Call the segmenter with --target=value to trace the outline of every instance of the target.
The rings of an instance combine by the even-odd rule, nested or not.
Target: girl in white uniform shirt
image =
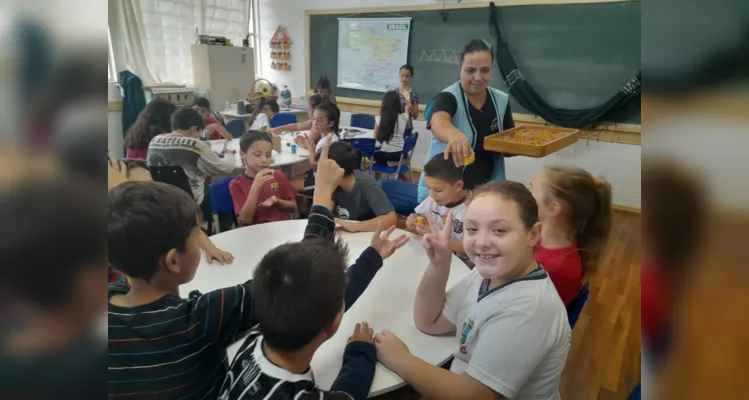
[[[410,132],[412,123],[410,115],[403,110],[400,95],[397,91],[392,90],[385,93],[382,101],[380,115],[376,117],[376,122],[374,130],[374,136],[380,145],[379,150],[374,153],[374,160],[378,163],[397,162],[400,160],[403,150],[406,132]],[[408,180],[410,175],[401,173],[401,179]]]
[[[415,327],[428,334],[438,335],[456,332],[454,359],[449,372],[410,355],[407,346],[391,332],[385,331],[375,336],[378,361],[398,374],[424,397],[435,400],[473,399],[554,400],[560,399],[558,387],[570,347],[570,327],[564,305],[546,271],[533,259],[533,251],[540,238],[537,202],[524,184],[508,181],[491,181],[476,191],[466,211],[463,243],[465,251],[475,265],[470,275],[446,292],[452,256],[448,242],[453,213],[440,231],[430,213],[431,233],[425,234],[422,241],[430,260],[416,294],[414,316]]]
[[[257,113],[251,118],[250,125],[250,130],[262,131],[265,132],[270,126],[270,120],[278,114],[280,110],[279,106],[275,100],[266,100],[262,97],[258,105]]]

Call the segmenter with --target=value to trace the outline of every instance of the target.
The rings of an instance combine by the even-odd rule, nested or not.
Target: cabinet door
[[[221,46],[208,46],[208,52],[211,86],[211,97],[212,107],[216,110],[223,109],[225,102],[235,105],[237,100],[246,100],[247,95],[252,88],[255,80],[254,59],[254,50],[250,48]]]

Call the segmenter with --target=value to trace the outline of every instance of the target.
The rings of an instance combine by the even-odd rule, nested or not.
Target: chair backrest
[[[367,129],[374,129],[375,123],[375,117],[371,115],[367,114],[351,114],[350,127],[355,127]]]
[[[150,166],[149,169],[153,179],[155,181],[167,183],[175,186],[186,191],[192,198],[193,195],[189,180],[182,166],[178,165],[173,165],[171,166]]]
[[[280,126],[297,123],[297,117],[295,113],[277,113],[270,121],[270,127],[273,128]]]
[[[582,286],[579,292],[575,298],[571,301],[567,307],[567,311],[569,323],[571,328],[575,328],[574,327],[588,298],[589,294],[589,287],[587,284]]]
[[[218,181],[212,182],[209,187],[211,202],[212,214],[219,214],[228,213],[233,215],[235,212],[233,202],[229,188],[230,183],[235,177],[229,177]]]
[[[407,216],[413,213],[418,204],[417,196],[418,190],[418,186],[414,184],[398,180],[388,179],[380,179],[379,183],[391,204],[392,204],[397,214]]]
[[[414,133],[414,134],[407,136],[404,140],[403,154],[407,157],[410,152],[415,148],[418,138],[418,133]]]
[[[340,141],[348,142],[356,149],[360,156],[370,157],[374,154],[376,146],[376,140],[371,138],[353,138],[351,139],[343,139]]]
[[[237,138],[242,136],[245,130],[245,126],[243,120],[233,120],[229,121],[226,125],[226,130],[231,134],[233,138]]]

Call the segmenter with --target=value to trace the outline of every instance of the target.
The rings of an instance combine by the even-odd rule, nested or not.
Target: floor
[[[566,400],[625,399],[640,380],[640,271],[641,267],[640,230],[640,215],[615,210],[611,234],[602,258],[601,267],[590,283],[590,296],[573,331],[571,349],[560,387],[562,398]],[[388,400],[418,398],[410,388],[405,388],[376,398]]]

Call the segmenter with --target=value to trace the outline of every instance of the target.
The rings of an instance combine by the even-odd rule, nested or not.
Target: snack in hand
[[[471,164],[475,161],[475,155],[470,155],[472,156],[465,157],[464,160],[464,165],[467,166]]]

